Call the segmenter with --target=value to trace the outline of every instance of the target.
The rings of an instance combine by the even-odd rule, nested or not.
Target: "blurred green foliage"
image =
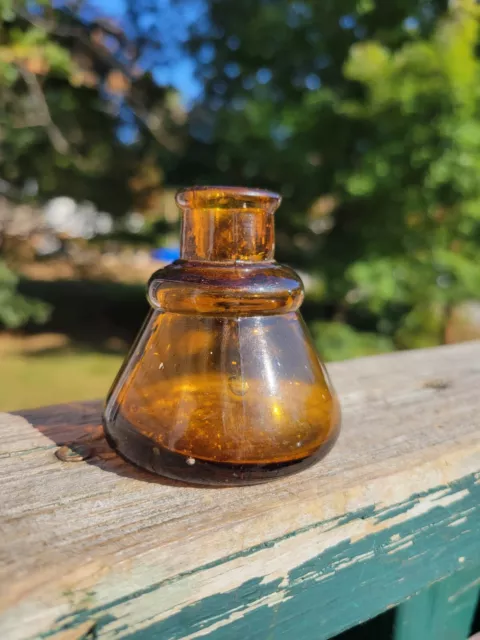
[[[168,88],[156,86],[150,74],[136,72],[137,59],[141,52],[136,52],[134,39],[129,40],[124,33],[100,18],[89,22],[83,18],[80,3],[66,3],[54,10],[49,2],[31,3],[19,1],[2,10],[9,17],[2,22],[0,32],[0,170],[2,177],[19,190],[26,180],[34,178],[38,185],[39,201],[58,195],[66,195],[78,200],[92,200],[98,208],[119,216],[140,205],[148,211],[145,199],[163,184],[163,171],[167,169],[181,138],[179,128],[173,121],[177,106]],[[130,145],[121,142],[119,135],[126,123],[141,124]],[[109,47],[112,40],[118,55],[111,54]]]
[[[458,0],[452,3],[399,0],[392,2],[261,2],[250,0],[241,3],[211,2],[211,16],[217,30],[211,30],[203,72],[207,90],[206,103],[214,113],[204,148],[203,169],[206,182],[214,170],[207,160],[214,146],[216,169],[231,181],[265,184],[286,194],[279,216],[278,254],[315,274],[324,284],[324,300],[333,306],[333,315],[348,316],[354,326],[350,329],[336,323],[316,325],[318,346],[331,358],[392,348],[440,344],[450,307],[462,299],[479,298],[480,272],[477,263],[480,240],[480,117],[479,6],[472,0]],[[378,338],[355,330],[355,316],[362,317],[370,313],[370,329]],[[192,45],[197,54],[205,57],[205,34],[199,33]],[[330,352],[328,343],[339,345]]]
[[[35,2],[0,0],[0,177],[8,187],[6,194],[13,201],[23,200],[24,184],[33,178],[37,187],[36,197],[40,203],[56,195],[69,196],[78,201],[92,201],[98,209],[119,217],[134,209],[148,212],[155,207],[163,187],[163,173],[176,154],[181,135],[177,104],[169,88],[157,86],[149,73],[136,73],[137,58],[142,52],[112,23],[98,19],[88,21],[82,16],[81,3],[67,2],[54,9],[49,1]],[[9,328],[21,326],[29,321],[42,322],[48,317],[48,306],[37,300],[16,293],[17,279],[4,265],[0,270],[0,322]],[[139,123],[133,143],[127,146],[120,139],[121,127],[130,122]],[[116,41],[117,56],[112,55],[106,43]],[[0,251],[4,244],[4,230],[0,224]],[[153,227],[151,236],[156,238],[157,230]]]
[[[30,320],[41,323],[48,319],[50,311],[49,305],[44,302],[23,295],[17,291],[19,277],[9,269],[1,259],[0,262],[0,322],[8,328],[17,328],[24,325]]]
[[[358,332],[350,326],[341,322],[332,321],[330,322],[314,322],[312,325],[312,332],[317,347],[323,359],[329,361],[342,360],[350,358],[383,353],[391,351],[394,349],[393,343],[388,337],[368,332]]]
[[[149,69],[162,64],[158,50],[165,46],[154,29],[139,31],[140,16],[152,6],[140,0],[128,3],[129,29],[121,35],[99,21],[88,23],[69,6],[34,12],[3,4],[4,25],[0,42],[0,75],[3,85],[0,168],[12,183],[32,175],[39,180],[41,197],[57,192],[93,200],[100,207],[120,215],[135,203],[147,201],[160,184],[218,183],[265,186],[280,191],[285,198],[277,218],[277,255],[313,276],[317,299],[326,311],[313,328],[318,345],[329,359],[441,343],[451,308],[460,302],[480,297],[480,272],[476,263],[480,241],[480,115],[479,6],[472,0],[346,0],[318,2],[311,0],[207,0],[205,15],[191,26],[186,45],[196,61],[203,92],[183,120],[171,88],[156,86],[148,70],[138,76],[148,46]],[[37,83],[49,112],[44,123],[18,127],[19,114],[34,97]],[[137,131],[131,144],[121,144],[117,134],[126,121]],[[116,38],[116,49],[109,46],[107,36]]]

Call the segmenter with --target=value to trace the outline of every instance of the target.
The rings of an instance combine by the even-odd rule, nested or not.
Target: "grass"
[[[123,360],[123,355],[88,351],[80,351],[67,347],[32,353],[14,350],[9,350],[0,354],[0,411],[12,411],[65,402],[104,398]]]

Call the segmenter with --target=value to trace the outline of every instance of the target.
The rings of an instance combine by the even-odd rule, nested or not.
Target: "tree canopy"
[[[3,144],[0,160],[1,173],[14,183],[35,175],[44,195],[66,188],[76,197],[87,197],[119,215],[139,197],[132,177],[158,171],[157,182],[175,186],[192,183],[243,184],[268,187],[281,192],[285,198],[277,219],[278,256],[316,277],[315,291],[323,316],[314,327],[319,343],[340,341],[339,353],[355,353],[439,343],[451,307],[461,301],[479,298],[480,272],[475,263],[480,241],[480,115],[479,8],[473,0],[391,0],[349,0],[317,2],[310,0],[207,0],[201,17],[188,26],[182,55],[195,63],[201,94],[188,109],[181,108],[178,90],[154,82],[154,70],[168,63],[168,34],[155,28],[155,19],[162,20],[159,4],[131,1],[121,24],[86,12],[85,3],[67,3],[56,9],[5,9],[0,53],[3,110],[0,132]]]

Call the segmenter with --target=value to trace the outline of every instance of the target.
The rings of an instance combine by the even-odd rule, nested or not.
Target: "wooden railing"
[[[343,432],[333,452],[315,468],[283,480],[251,487],[212,489],[183,486],[139,471],[116,456],[105,443],[100,425],[101,403],[74,404],[1,415],[0,436],[2,594],[1,598],[0,639],[52,638],[58,640],[89,638],[248,640],[317,640],[329,638],[396,605],[395,640],[460,640],[469,636],[480,584],[480,342],[460,345],[367,358],[331,365],[330,371],[343,405]]]

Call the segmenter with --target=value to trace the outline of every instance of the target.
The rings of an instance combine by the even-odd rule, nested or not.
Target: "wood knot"
[[[445,379],[437,378],[439,379],[433,379],[425,381],[422,385],[424,388],[428,388],[438,390],[443,390],[449,388],[451,385],[450,381]]]

